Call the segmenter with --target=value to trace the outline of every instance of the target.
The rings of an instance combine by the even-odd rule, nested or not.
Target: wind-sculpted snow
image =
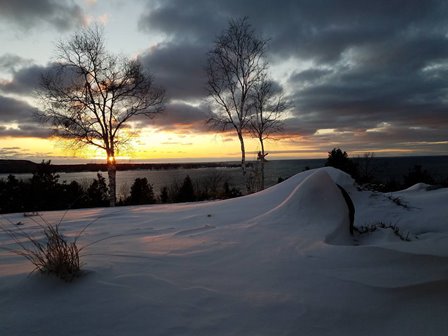
[[[317,240],[324,240],[331,243],[348,243],[352,240],[349,234],[349,214],[347,205],[339,189],[328,173],[335,171],[322,169],[314,172],[302,180],[286,198],[283,202],[271,210],[253,219],[254,223],[263,223],[266,225],[295,225],[290,230],[304,236],[303,231],[308,239]],[[333,174],[337,182],[348,181],[344,178]]]
[[[231,200],[173,205],[155,205],[109,209],[76,210],[68,212],[61,227],[71,234],[78,232],[90,221],[97,219],[86,231],[80,243],[85,244],[105,239],[89,247],[84,259],[87,274],[76,282],[67,284],[37,274],[27,275],[32,268],[18,257],[0,251],[0,335],[192,335],[357,335],[447,335],[446,304],[448,300],[448,234],[448,189],[429,190],[418,186],[410,191],[386,194],[358,191],[352,179],[346,174],[333,168],[324,168],[300,173],[277,185],[259,193]],[[347,205],[336,183],[347,190],[355,206],[355,228],[379,223],[395,225],[403,233],[410,232],[411,241],[403,241],[388,228],[380,228],[370,233],[350,235]],[[24,229],[36,227],[20,213],[7,216],[12,223],[22,221]],[[41,213],[48,220],[60,220],[62,212]],[[9,246],[13,242],[1,231],[0,244]]]

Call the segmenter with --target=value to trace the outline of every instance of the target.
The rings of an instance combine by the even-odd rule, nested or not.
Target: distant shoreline
[[[234,161],[192,162],[163,163],[117,163],[117,171],[152,170],[196,169],[205,168],[240,168],[240,161]],[[386,167],[382,167],[384,162],[394,162],[393,166],[400,166],[405,169],[400,173],[404,173],[414,165],[423,165],[430,164],[431,168],[428,170],[433,170],[435,165],[444,172],[448,169],[448,156],[444,155],[429,155],[427,156],[408,156],[386,157],[374,157],[372,161],[374,168],[382,170]],[[28,160],[0,159],[0,174],[31,174],[37,171],[38,163]],[[76,164],[51,164],[52,171],[60,173],[97,172],[99,171],[106,172],[107,168],[106,163],[78,163]],[[272,160],[272,162],[287,161],[302,161],[310,163],[311,168],[316,165],[312,163],[319,163],[318,166],[321,167],[325,164],[325,158],[306,159],[298,159]],[[351,157],[354,161],[362,164],[363,157]],[[249,167],[255,162],[251,160],[246,162]],[[389,166],[386,170],[397,168]]]
[[[117,171],[136,170],[159,170],[182,169],[209,168],[217,168],[221,167],[226,168],[233,168],[241,166],[236,162],[199,162],[195,163],[117,163]],[[0,174],[26,174],[35,172],[39,164],[28,160],[16,160],[0,159]],[[88,163],[84,164],[51,164],[52,170],[55,172],[71,173],[78,172],[88,172],[107,171],[107,165],[104,163]]]

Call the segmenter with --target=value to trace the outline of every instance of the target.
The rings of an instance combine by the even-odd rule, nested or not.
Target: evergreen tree
[[[87,205],[86,201],[86,194],[81,185],[77,181],[73,181],[68,184],[64,183],[62,184],[64,209],[83,207]]]
[[[150,204],[155,203],[153,188],[151,184],[149,184],[147,178],[136,178],[132,186],[131,187],[130,196],[127,201],[128,204]]]
[[[6,181],[2,179],[0,181],[0,213],[16,212],[23,211],[25,207],[25,200],[30,196],[29,192],[24,194],[24,183],[16,178],[14,175],[8,175]]]
[[[333,148],[333,150],[328,153],[328,157],[325,166],[330,166],[341,170],[349,174],[356,179],[357,175],[357,170],[356,166],[353,162],[348,156],[347,152],[343,151],[339,148]]]
[[[99,173],[97,175],[97,179],[94,180],[87,190],[88,202],[90,206],[107,206],[109,200],[108,189],[105,178]]]
[[[188,174],[185,178],[177,196],[177,201],[180,202],[191,202],[196,200],[196,198],[192,181],[189,175]]]
[[[169,199],[168,188],[169,187],[165,186],[161,189],[160,198],[160,202],[163,203],[168,203]]]
[[[43,160],[37,167],[30,181],[30,196],[29,200],[30,202],[27,207],[28,209],[33,211],[44,210],[58,209],[62,208],[61,197],[62,190],[58,183],[59,175],[55,173],[53,168],[51,165],[51,160],[45,161]]]

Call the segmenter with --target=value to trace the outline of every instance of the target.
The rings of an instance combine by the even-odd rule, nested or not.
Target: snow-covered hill
[[[170,205],[156,205],[69,211],[62,226],[69,236],[77,233],[89,222],[99,218],[84,234],[81,245],[107,238],[87,248],[84,258],[86,275],[69,284],[37,274],[27,276],[33,267],[17,256],[0,251],[0,335],[297,335],[395,335],[448,335],[448,189],[431,190],[422,184],[401,192],[385,194],[359,191],[349,176],[331,167],[301,173],[260,193],[224,201]],[[350,236],[348,208],[336,183],[346,188],[355,205],[355,228],[370,227],[373,232]],[[20,213],[6,216],[13,223],[21,221],[25,230],[36,230],[37,226]],[[41,214],[49,221],[57,221],[64,215],[61,211]],[[0,232],[0,246],[11,247],[12,241],[5,233]],[[411,241],[401,240],[389,226]]]

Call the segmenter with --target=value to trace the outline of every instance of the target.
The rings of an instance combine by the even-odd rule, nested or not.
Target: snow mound
[[[418,183],[408,188],[401,191],[402,192],[413,192],[426,191],[430,190],[433,186],[430,185],[425,183]]]
[[[301,183],[310,176],[318,172],[324,172],[330,177],[333,182],[342,186],[350,189],[355,186],[355,182],[353,178],[348,174],[340,170],[333,167],[323,167],[304,171],[297,174],[278,184],[267,189],[267,190],[276,192],[280,189],[283,189],[287,186],[296,186]]]
[[[355,182],[353,178],[348,174],[338,169],[331,167],[325,167],[317,170],[325,171],[331,178],[335,183],[345,188],[349,188],[350,189],[354,187],[355,187]]]
[[[252,220],[257,223],[283,224],[294,225],[301,230],[305,230],[309,238],[316,239],[321,239],[328,243],[337,244],[347,244],[351,239],[349,232],[349,214],[347,205],[340,191],[335,182],[348,186],[353,185],[353,180],[345,174],[335,169],[324,168],[315,170],[309,173],[286,198],[283,202],[268,212]],[[301,177],[300,174],[295,177]]]

